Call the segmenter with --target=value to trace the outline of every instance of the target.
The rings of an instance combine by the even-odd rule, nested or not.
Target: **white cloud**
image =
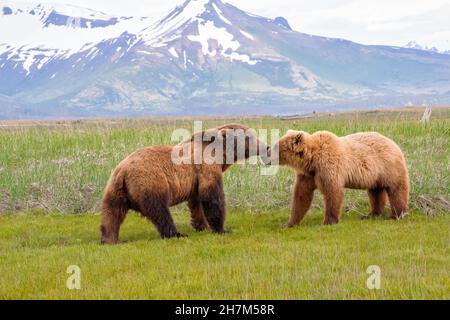
[[[450,29],[450,0],[312,0],[226,0],[230,3],[244,10],[268,17],[283,16],[287,18],[294,29],[302,32],[326,36],[343,38],[362,43],[371,44],[403,45],[413,39],[428,45],[439,45],[440,49],[450,49],[449,37]],[[135,0],[39,0],[39,2],[68,3],[116,14],[125,15],[159,16],[173,7],[182,3],[185,0],[153,0],[149,1]],[[36,1],[21,0],[25,2],[31,2]]]
[[[442,48],[444,48],[448,50],[450,49],[450,30],[444,30],[446,31],[433,32],[435,33],[428,34],[422,37],[418,38],[418,42],[420,43],[424,43],[431,47]]]

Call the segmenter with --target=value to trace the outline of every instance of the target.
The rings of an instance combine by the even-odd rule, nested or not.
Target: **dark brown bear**
[[[177,230],[168,207],[187,201],[192,217],[192,226],[198,231],[204,230],[209,226],[214,233],[224,233],[225,207],[223,184],[223,174],[233,163],[267,152],[267,146],[257,139],[255,131],[238,124],[230,124],[222,127],[197,133],[189,140],[174,146],[155,146],[139,150],[131,155],[121,162],[112,174],[106,187],[103,198],[101,232],[101,243],[114,244],[119,241],[119,230],[129,209],[139,212],[156,226],[162,238],[184,237]],[[218,140],[223,141],[223,153],[217,152],[220,161],[212,163],[200,158],[200,162],[193,162],[196,150],[202,152],[211,146],[211,143]],[[189,163],[178,164],[173,161],[173,154],[178,154],[182,150],[191,150],[192,154],[187,156]],[[238,141],[245,143],[244,152],[237,153]],[[235,152],[230,155],[230,150]],[[230,148],[231,142],[234,147]]]

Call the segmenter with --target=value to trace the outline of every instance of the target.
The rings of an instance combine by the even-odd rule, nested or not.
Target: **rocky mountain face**
[[[161,19],[145,17],[122,17],[70,6],[26,5],[0,0],[0,105],[0,118],[86,117],[105,116],[232,114],[282,114],[361,107],[372,107],[402,105],[413,103],[441,104],[450,102],[450,55],[416,49],[384,46],[366,46],[344,40],[313,36],[292,30],[287,20],[281,17],[270,19],[250,14],[219,0],[188,0]]]

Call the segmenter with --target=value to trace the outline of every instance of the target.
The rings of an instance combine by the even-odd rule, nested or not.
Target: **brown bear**
[[[386,137],[374,132],[360,133],[339,137],[330,132],[322,131],[311,134],[306,132],[290,130],[287,134],[280,139],[271,150],[271,157],[279,156],[279,165],[291,167],[296,171],[296,180],[293,192],[291,218],[287,226],[292,227],[300,223],[311,206],[315,189],[319,189],[324,196],[325,208],[325,217],[324,224],[337,224],[340,220],[340,214],[344,196],[344,188],[368,190],[372,217],[382,214],[388,198],[391,206],[393,218],[400,219],[406,212],[408,203],[410,186],[408,172],[404,156],[398,145]]]
[[[156,226],[162,238],[185,237],[178,232],[168,208],[186,201],[191,212],[192,226],[198,231],[204,230],[209,226],[214,233],[224,233],[225,207],[223,184],[223,174],[232,164],[260,154],[266,154],[269,149],[265,143],[257,139],[255,131],[238,124],[230,124],[221,127],[193,134],[192,138],[177,145],[155,146],[136,151],[120,163],[111,176],[104,192],[102,208],[101,237],[101,243],[112,244],[117,243],[119,238],[119,229],[129,209],[139,212]],[[211,156],[217,156],[217,161],[209,161],[208,157],[202,157],[204,151],[209,148]],[[174,161],[174,155],[178,155],[181,151],[184,162]],[[222,141],[221,148],[211,148],[211,143]],[[243,146],[243,152],[239,152],[238,147]],[[197,155],[201,156],[199,161],[195,162]]]

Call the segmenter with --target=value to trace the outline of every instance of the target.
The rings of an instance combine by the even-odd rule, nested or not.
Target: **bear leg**
[[[210,227],[214,233],[218,233],[220,234],[225,233],[224,227],[225,213],[225,202],[222,182],[219,180],[214,185],[209,188],[202,189],[201,192],[200,198],[205,217]]]
[[[107,193],[104,198],[102,207],[101,224],[100,231],[101,229],[101,244],[114,244],[118,243],[119,239],[119,233],[120,227],[124,220],[129,208],[128,207],[126,197],[124,194],[119,193],[114,196],[111,196]]]
[[[325,203],[325,214],[324,225],[331,225],[338,224],[340,220],[341,207],[342,207],[344,195],[344,188],[334,187],[329,186],[322,191],[324,197]]]
[[[400,188],[392,189],[388,189],[388,193],[389,201],[391,206],[392,214],[392,218],[396,220],[399,220],[406,214],[407,210],[408,201],[409,195],[409,191],[407,187],[398,187]]]
[[[141,207],[141,213],[149,220],[154,224],[158,231],[162,239],[176,238],[187,237],[187,236],[178,232],[176,228],[172,217],[166,201],[155,199],[155,197],[148,197]]]
[[[297,175],[292,198],[292,202],[291,217],[287,227],[293,227],[299,224],[303,219],[311,206],[316,186],[315,182],[313,177],[310,177],[301,175]]]
[[[204,213],[201,203],[201,202],[198,198],[194,198],[190,200],[189,199],[188,206],[191,212],[191,224],[192,226],[195,230],[200,232],[205,230],[208,228],[208,224],[206,219]]]
[[[382,214],[387,202],[388,198],[386,190],[382,188],[376,188],[378,189],[374,189],[368,190],[369,201],[372,209],[370,215],[373,216],[379,216]]]

